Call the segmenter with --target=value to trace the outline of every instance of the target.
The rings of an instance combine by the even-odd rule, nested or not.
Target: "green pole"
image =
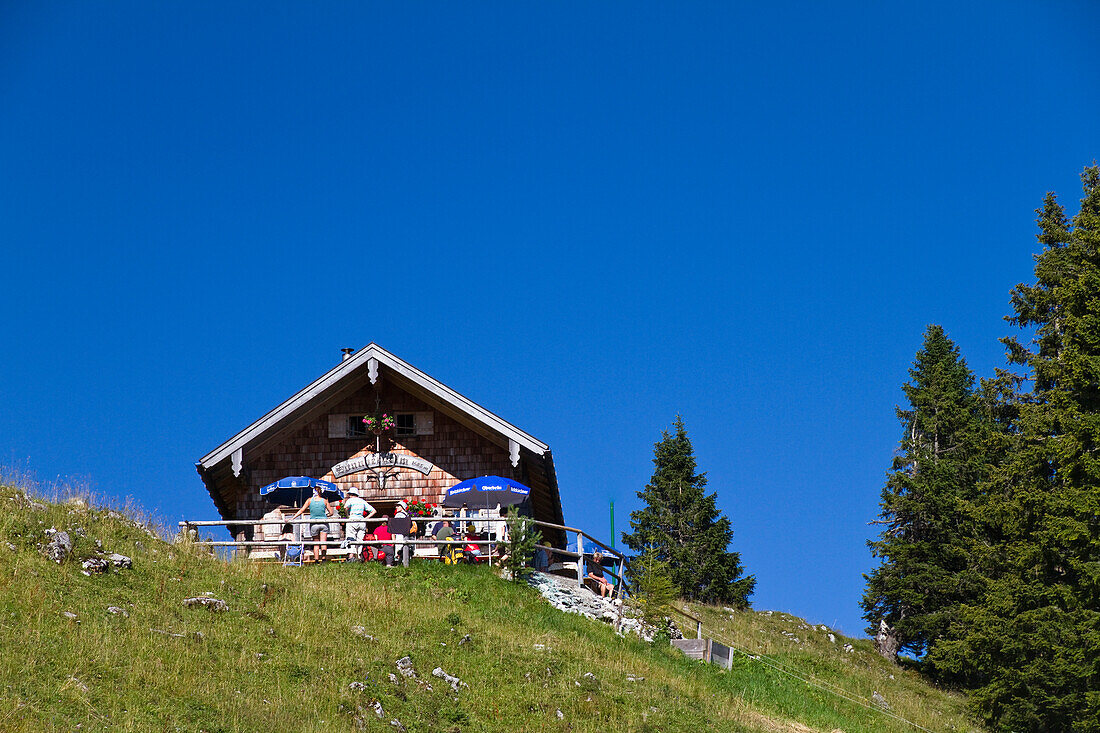
[[[610,502],[610,523],[611,545],[614,550],[615,547],[615,539],[614,516],[614,503],[612,499]]]

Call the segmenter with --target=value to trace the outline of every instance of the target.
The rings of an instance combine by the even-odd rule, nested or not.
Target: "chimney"
[[[341,348],[342,356],[342,361],[345,361],[351,357],[355,350],[352,348]]]

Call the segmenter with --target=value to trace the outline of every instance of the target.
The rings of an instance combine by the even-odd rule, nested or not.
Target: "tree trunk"
[[[884,619],[881,619],[879,629],[874,641],[875,648],[883,657],[894,663],[897,663],[897,655],[901,645],[900,640],[898,639],[896,630],[888,625]]]

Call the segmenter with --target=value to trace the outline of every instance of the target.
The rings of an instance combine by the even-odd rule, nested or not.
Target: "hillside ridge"
[[[150,524],[79,498],[49,503],[13,487],[0,487],[0,640],[6,652],[0,665],[0,729],[16,731],[88,730],[227,731],[598,731],[911,731],[915,728],[795,680],[750,658],[765,657],[863,698],[877,691],[896,712],[933,731],[979,731],[965,716],[962,697],[931,688],[910,672],[892,666],[874,654],[869,642],[798,628],[804,622],[784,614],[689,606],[717,634],[726,634],[747,649],[729,672],[694,662],[669,647],[655,646],[633,635],[617,636],[607,623],[557,611],[530,586],[503,581],[487,568],[429,564],[386,570],[376,565],[337,564],[300,568],[223,560],[191,544],[164,541]],[[50,543],[63,532],[72,544],[63,557],[51,557]]]

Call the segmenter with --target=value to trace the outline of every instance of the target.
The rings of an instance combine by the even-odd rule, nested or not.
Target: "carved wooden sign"
[[[372,453],[352,458],[335,465],[331,470],[334,477],[339,478],[353,473],[380,468],[393,468],[415,470],[427,476],[435,468],[433,463],[418,457],[390,452],[392,453]]]

